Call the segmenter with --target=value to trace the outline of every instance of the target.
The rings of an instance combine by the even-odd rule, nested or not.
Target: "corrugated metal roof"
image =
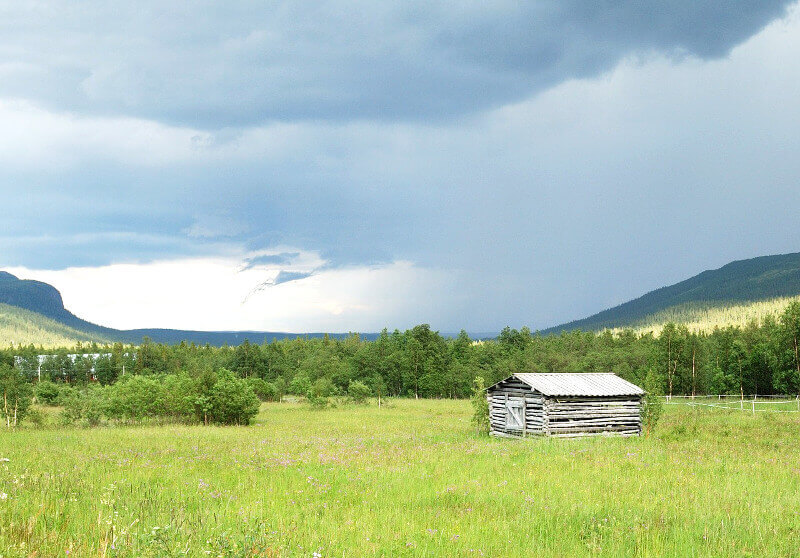
[[[641,388],[611,373],[518,373],[513,376],[545,395],[552,396],[609,396],[642,395],[646,393]]]

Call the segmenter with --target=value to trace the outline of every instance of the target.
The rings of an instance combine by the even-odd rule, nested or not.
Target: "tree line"
[[[287,394],[322,397],[347,394],[352,383],[367,387],[374,396],[449,398],[469,397],[475,377],[483,376],[488,386],[516,372],[613,372],[641,386],[650,373],[664,394],[794,394],[800,392],[800,302],[791,302],[777,320],[770,317],[743,327],[718,328],[709,333],[696,333],[679,324],[667,323],[659,335],[624,330],[617,333],[567,332],[557,335],[541,335],[526,329],[505,328],[495,340],[475,341],[464,331],[452,338],[444,337],[424,323],[404,332],[384,330],[373,342],[354,334],[343,339],[304,338],[218,347],[185,343],[174,345],[158,344],[145,339],[139,346],[86,344],[49,351],[32,345],[0,351],[0,362],[12,366],[33,382],[40,378],[79,386],[87,383],[114,384],[126,375],[166,375],[181,374],[197,378],[223,369],[231,371],[235,377],[248,380],[262,399],[279,399]],[[99,358],[71,358],[68,354],[101,353]],[[40,365],[38,355],[48,355]]]

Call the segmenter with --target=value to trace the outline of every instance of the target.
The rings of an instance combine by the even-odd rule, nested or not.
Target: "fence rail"
[[[667,405],[679,405],[693,407],[704,407],[718,409],[749,412],[754,415],[758,412],[779,413],[800,413],[800,395],[762,395],[752,394],[747,396],[737,395],[714,395],[690,396],[663,396]],[[778,409],[774,406],[784,406]]]
[[[737,401],[743,398],[744,400],[755,399],[759,400],[764,399],[782,399],[795,401],[800,396],[796,395],[778,395],[772,394],[768,395],[756,394],[744,394],[744,396],[737,394],[706,394],[702,395],[671,395],[662,396],[667,399],[701,399],[705,398],[722,399],[736,399]]]

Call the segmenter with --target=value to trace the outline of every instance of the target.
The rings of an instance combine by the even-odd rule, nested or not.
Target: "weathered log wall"
[[[573,437],[611,433],[624,436],[632,436],[641,434],[640,397],[636,396],[627,397],[547,397],[544,401],[545,433],[552,436]]]
[[[626,436],[640,435],[641,431],[640,407],[642,402],[639,396],[610,397],[546,397],[535,391],[528,385],[514,378],[510,378],[490,390],[487,394],[489,406],[491,433],[496,436],[513,436],[546,435],[562,437],[576,437],[607,434]]]
[[[491,432],[494,435],[502,435],[525,436],[542,434],[544,425],[544,400],[540,394],[533,392],[529,386],[515,379],[512,379],[493,389],[487,396],[489,405]],[[512,414],[516,414],[518,420],[510,416]]]

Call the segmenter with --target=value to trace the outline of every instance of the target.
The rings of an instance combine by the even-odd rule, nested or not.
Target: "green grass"
[[[47,348],[72,346],[79,342],[89,342],[96,341],[100,343],[111,342],[101,336],[79,331],[36,313],[16,307],[0,303],[0,347],[4,348],[13,345],[26,345],[33,344]]]
[[[315,551],[322,556],[798,556],[800,529],[800,414],[756,414],[670,405],[654,436],[638,438],[500,440],[476,437],[470,430],[468,401],[397,401],[379,410],[376,406],[313,411],[301,404],[265,404],[255,425],[248,427],[145,426],[86,429],[47,427],[0,433],[0,481],[0,541],[1,556],[312,556]]]

